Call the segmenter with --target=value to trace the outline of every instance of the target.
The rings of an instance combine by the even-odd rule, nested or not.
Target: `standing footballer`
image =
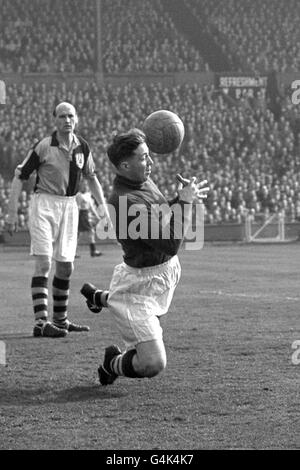
[[[127,348],[122,352],[118,346],[112,345],[106,348],[103,362],[98,370],[100,383],[104,385],[112,384],[118,376],[137,377],[154,377],[166,367],[166,352],[159,318],[168,311],[176,287],[180,278],[181,270],[177,254],[182,244],[192,217],[192,203],[195,198],[205,199],[207,195],[206,181],[196,184],[194,177],[191,181],[178,177],[184,188],[179,189],[175,216],[174,203],[170,209],[165,198],[151,179],[150,175],[153,162],[150,156],[144,133],[138,129],[133,129],[128,132],[115,136],[107,152],[116,173],[113,191],[109,201],[115,211],[114,218],[117,238],[122,246],[124,262],[115,267],[110,286],[108,291],[102,291],[87,282],[80,290],[87,300],[87,304],[92,311],[99,312],[103,306],[108,307],[112,318]],[[164,213],[159,214],[158,207],[164,207]],[[139,225],[138,233],[133,229]]]
[[[75,331],[80,332],[89,330],[88,326],[78,325],[68,320],[68,306],[70,279],[74,268],[73,263],[76,251],[78,223],[78,209],[76,197],[82,175],[87,178],[92,193],[99,205],[103,205],[108,221],[109,217],[102,189],[95,173],[95,166],[88,143],[74,131],[78,121],[76,110],[72,104],[66,102],[62,102],[56,106],[53,113],[56,130],[51,135],[44,138],[34,145],[22,163],[17,166],[13,180],[9,205],[8,231],[12,235],[17,229],[17,212],[19,195],[22,189],[22,184],[35,170],[36,178],[33,197],[31,201],[29,226],[31,241],[31,253],[35,258],[35,267],[31,283],[31,291],[35,320],[33,332],[34,337],[65,337],[68,332]],[[55,272],[52,283],[53,307],[53,322],[48,321],[48,280],[53,258],[55,262]]]
[[[92,257],[96,257],[101,256],[102,253],[96,249],[96,230],[95,226],[99,220],[99,215],[92,196],[89,190],[89,186],[87,181],[84,178],[81,183],[79,192],[77,194],[76,198],[79,210],[78,240],[79,241],[80,236],[82,233],[86,233],[89,241],[90,255]],[[77,259],[80,255],[76,255]]]

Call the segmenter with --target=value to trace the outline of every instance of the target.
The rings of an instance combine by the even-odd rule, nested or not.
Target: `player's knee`
[[[74,265],[73,267],[73,263],[69,262],[59,262],[61,263],[57,263],[56,269],[56,273],[57,277],[64,279],[67,279],[71,277],[73,271]]]
[[[143,366],[143,376],[146,377],[150,378],[155,376],[162,372],[165,368],[167,363],[166,358],[160,357],[158,358],[152,359],[146,362]]]
[[[49,274],[51,267],[51,260],[49,257],[45,256],[38,256],[40,257],[36,257],[35,270],[35,276],[46,276]]]

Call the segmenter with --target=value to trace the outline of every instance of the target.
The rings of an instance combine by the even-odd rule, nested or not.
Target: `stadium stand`
[[[0,71],[17,75],[34,73],[32,81],[7,83],[7,106],[0,109],[0,231],[4,229],[10,183],[16,163],[22,161],[31,145],[52,130],[51,113],[58,101],[65,100],[75,103],[80,119],[80,133],[90,142],[97,166],[97,170],[105,191],[109,193],[112,182],[112,172],[105,153],[110,137],[114,132],[135,126],[140,127],[145,117],[155,109],[171,109],[180,115],[185,125],[186,135],[181,149],[173,154],[156,158],[153,176],[168,197],[174,190],[175,175],[179,172],[186,176],[192,173],[209,180],[211,192],[207,202],[205,219],[207,224],[243,223],[248,213],[266,220],[273,212],[283,211],[290,221],[300,220],[300,160],[299,153],[300,119],[288,96],[281,95],[279,106],[269,109],[269,103],[262,94],[251,98],[242,96],[237,102],[221,92],[212,84],[203,86],[195,80],[191,83],[166,85],[155,81],[151,84],[132,82],[128,79],[119,84],[95,81],[93,74],[98,68],[97,39],[102,39],[102,71],[109,76],[131,76],[153,74],[198,73],[215,70],[212,55],[206,50],[209,46],[223,53],[224,63],[219,55],[219,61],[235,72],[242,71],[251,73],[294,70],[299,68],[298,53],[295,49],[299,8],[297,0],[289,0],[285,3],[278,0],[245,0],[242,5],[236,0],[229,0],[226,4],[220,0],[186,0],[176,3],[181,10],[171,11],[173,3],[168,0],[102,0],[100,21],[96,13],[96,1],[84,0],[2,0],[2,14],[0,20]],[[33,180],[20,197],[19,225],[26,229],[28,220],[28,208]],[[178,20],[183,11],[194,18],[193,28],[201,30],[202,45],[197,43]],[[83,72],[86,82],[44,80],[44,75],[58,72],[73,75]],[[38,10],[39,22],[35,21]]]
[[[222,47],[224,53],[232,58],[232,63],[235,71],[243,70],[254,73],[264,73],[274,70],[282,72],[295,71],[299,70],[300,51],[297,46],[299,37],[298,19],[300,12],[300,3],[296,0],[289,0],[285,1],[279,0],[231,0],[227,1],[219,0],[184,0],[185,4],[197,19],[202,28],[210,32]]]
[[[1,2],[2,14],[0,20],[0,72],[31,73],[79,72],[92,73],[97,67],[96,15],[95,2],[88,0],[14,0],[14,2],[4,0]],[[207,66],[197,50],[188,43],[187,39],[178,32],[170,18],[164,12],[161,0],[113,0],[115,1],[103,0],[100,32],[103,43],[103,68],[106,73],[133,72],[165,72],[206,70]],[[38,21],[36,21],[36,12],[38,12]]]
[[[247,71],[258,73],[274,70],[283,72],[298,70],[300,55],[297,44],[299,34],[297,21],[300,11],[300,6],[298,0],[245,0],[241,2],[234,0],[226,2],[222,0],[185,0],[180,4],[185,14],[174,3],[167,0],[102,0],[102,10],[101,25],[97,25],[95,2],[88,0],[13,0],[2,0],[1,5],[0,32],[0,72],[30,73],[79,72],[91,73],[97,69],[97,31],[102,35],[103,69],[106,73],[156,72],[167,73],[182,71],[207,71],[211,65],[202,57],[209,56],[211,61],[217,54],[216,44],[223,53],[226,70]],[[213,54],[204,48],[201,52],[201,44],[192,44],[192,37],[184,28],[184,18],[188,13],[195,22],[199,38],[204,32],[210,35],[210,42],[206,43],[206,48],[213,50]],[[178,13],[182,26],[176,20],[175,12]],[[221,61],[219,54],[217,62]]]
[[[25,86],[9,85],[10,105],[1,113],[0,134],[0,157],[7,176],[11,177],[16,164],[23,159],[32,143],[51,130],[51,111],[58,100],[65,98],[76,104],[80,118],[79,132],[90,141],[95,158],[99,177],[106,192],[110,190],[112,179],[112,171],[104,153],[113,132],[135,126],[140,127],[145,117],[155,108],[171,108],[181,116],[185,124],[186,134],[182,148],[174,154],[163,157],[155,157],[155,167],[153,177],[169,196],[174,189],[175,174],[179,172],[186,176],[192,173],[209,180],[212,190],[206,206],[206,222],[211,223],[232,222],[241,223],[249,211],[254,214],[262,214],[265,218],[269,213],[283,209],[292,220],[300,217],[300,198],[298,192],[300,177],[300,160],[296,138],[289,119],[283,114],[279,121],[275,120],[273,114],[267,109],[233,106],[213,86],[181,85],[168,88],[161,85],[135,86],[128,84],[122,87],[100,86],[93,82],[80,87],[76,83],[67,88],[65,84],[47,86],[41,82]],[[28,203],[24,194],[20,204],[20,224],[26,223],[26,210]],[[3,219],[5,212],[6,196],[4,188],[1,202]]]
[[[91,72],[95,70],[95,3],[88,0],[13,0],[1,0],[0,32],[0,72],[30,73],[75,72]]]
[[[102,8],[103,12],[102,28],[103,46],[103,70],[108,73],[129,72],[157,72],[164,73],[208,70],[208,66],[204,62],[197,49],[190,44],[187,40],[175,27],[173,22],[163,9],[163,0],[115,0],[104,0]]]

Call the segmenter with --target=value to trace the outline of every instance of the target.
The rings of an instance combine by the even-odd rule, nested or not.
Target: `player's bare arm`
[[[90,177],[88,181],[91,192],[99,206],[98,205],[98,209],[99,213],[103,213],[107,221],[109,227],[112,227],[112,224],[107,205],[104,195],[102,187],[96,175],[95,175],[91,177]]]

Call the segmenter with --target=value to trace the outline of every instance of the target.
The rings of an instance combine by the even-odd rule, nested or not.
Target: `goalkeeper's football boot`
[[[50,322],[42,322],[39,324],[38,322],[34,327],[33,332],[33,336],[36,337],[50,337],[54,338],[59,337],[65,337],[68,333],[67,329],[65,328],[60,328]]]
[[[90,311],[94,313],[100,313],[103,307],[100,302],[101,302],[101,290],[97,289],[94,285],[89,283],[85,283],[82,287],[80,291],[82,295],[86,298],[86,303]]]
[[[102,365],[98,368],[98,372],[100,384],[104,386],[109,385],[110,385],[117,379],[118,375],[112,371],[111,366],[111,362],[115,356],[122,354],[122,352],[118,346],[114,345],[110,346],[105,349],[104,359]]]
[[[90,330],[89,326],[85,325],[82,325],[71,322],[69,320],[65,320],[62,322],[57,322],[54,321],[55,326],[60,329],[64,329],[68,331],[69,332],[83,332],[88,331]]]

